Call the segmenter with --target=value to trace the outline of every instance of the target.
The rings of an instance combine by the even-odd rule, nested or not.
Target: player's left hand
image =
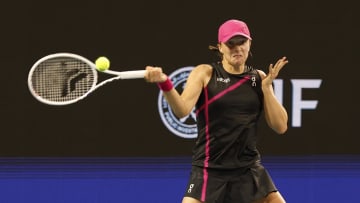
[[[276,79],[280,71],[288,62],[287,58],[286,57],[282,57],[282,58],[278,60],[275,64],[276,65],[270,64],[269,69],[269,71],[266,77],[263,79],[262,84],[265,85],[271,85],[274,79]]]

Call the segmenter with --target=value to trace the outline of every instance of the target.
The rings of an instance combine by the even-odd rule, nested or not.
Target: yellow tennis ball
[[[98,58],[97,58],[95,62],[95,63],[97,70],[102,71],[108,70],[110,66],[110,62],[108,58],[103,56]]]

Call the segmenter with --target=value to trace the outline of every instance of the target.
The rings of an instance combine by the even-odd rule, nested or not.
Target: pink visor
[[[226,42],[231,38],[237,35],[241,35],[251,40],[253,39],[250,37],[250,32],[246,24],[242,21],[241,21],[233,19],[227,21],[220,26],[218,33],[218,40],[219,44],[221,42],[225,43]]]

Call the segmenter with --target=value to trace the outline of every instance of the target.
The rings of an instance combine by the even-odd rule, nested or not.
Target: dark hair
[[[217,46],[209,45],[208,47],[210,51],[214,52],[221,60],[223,57]]]

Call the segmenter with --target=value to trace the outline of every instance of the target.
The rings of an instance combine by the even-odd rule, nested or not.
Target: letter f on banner
[[[301,127],[301,113],[302,109],[316,109],[318,102],[317,100],[302,100],[302,89],[305,88],[319,88],[321,84],[322,80],[320,79],[292,79],[291,82],[292,82],[293,90],[292,112],[292,126],[295,127]]]

